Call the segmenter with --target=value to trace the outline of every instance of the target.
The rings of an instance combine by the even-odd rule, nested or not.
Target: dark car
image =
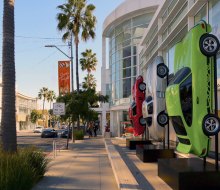
[[[43,129],[43,130],[41,134],[41,138],[53,138],[58,136],[58,134],[56,130],[55,129],[47,128],[48,129]]]
[[[60,135],[61,138],[67,138],[68,134],[68,129],[66,129],[62,131]],[[69,138],[71,138],[72,129],[71,131],[70,129],[69,134]]]

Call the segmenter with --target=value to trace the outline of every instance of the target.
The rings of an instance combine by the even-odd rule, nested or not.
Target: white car
[[[36,126],[34,130],[32,131],[35,133],[42,133],[43,127],[44,126]]]
[[[153,62],[149,65],[147,69],[146,92],[146,96],[145,100],[142,104],[142,108],[143,118],[145,118],[149,131],[150,138],[158,141],[162,141],[164,138],[164,131],[163,127],[168,124],[169,118],[168,120],[168,116],[165,112],[166,107],[165,106],[165,92],[167,85],[167,78],[168,72],[169,72],[167,67],[164,63],[163,58],[162,56],[157,56]]]

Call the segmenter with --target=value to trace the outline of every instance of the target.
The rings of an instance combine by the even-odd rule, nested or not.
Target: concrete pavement
[[[101,137],[96,137],[94,138],[85,138],[85,140],[78,141],[69,144],[69,150],[62,150],[57,152],[57,157],[50,162],[48,171],[44,177],[32,190],[60,190],[62,189],[69,190],[118,190],[117,184],[108,158],[104,143],[104,139]]]

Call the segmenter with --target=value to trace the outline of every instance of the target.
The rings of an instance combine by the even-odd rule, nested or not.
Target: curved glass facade
[[[139,44],[145,30],[153,17],[153,13],[148,13],[146,14],[140,15],[129,19],[121,23],[113,29],[110,35],[109,46],[109,65],[111,77],[111,92],[112,92],[110,100],[111,105],[116,105],[120,104],[120,100],[124,98],[128,98],[131,94],[132,87],[136,79],[137,71],[136,65],[137,63],[136,57],[137,51],[136,47]]]

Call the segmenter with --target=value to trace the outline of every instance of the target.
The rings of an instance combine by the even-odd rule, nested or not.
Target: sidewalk
[[[94,138],[85,138],[85,140],[78,141],[69,144],[69,150],[62,150],[57,152],[57,157],[50,162],[48,171],[43,178],[32,190],[68,190],[116,190],[118,189],[111,166],[108,157],[105,147],[104,143],[104,139],[101,137]]]

